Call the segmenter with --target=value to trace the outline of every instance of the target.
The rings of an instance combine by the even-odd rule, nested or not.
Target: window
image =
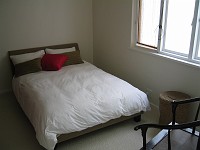
[[[137,3],[137,35],[136,44],[140,46],[144,46],[148,48],[148,47],[155,50],[159,53],[167,55],[188,61],[195,63],[200,63],[200,27],[199,23],[200,19],[200,11],[199,0],[139,0],[137,1],[133,0],[133,3]]]
[[[151,47],[156,48],[158,43],[158,29],[160,5],[160,0],[140,0],[139,3],[139,9],[138,26],[138,41],[137,41],[139,44]]]

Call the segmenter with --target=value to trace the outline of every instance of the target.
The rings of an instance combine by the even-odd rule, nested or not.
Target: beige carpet
[[[138,124],[131,120],[130,120],[99,130],[65,142],[61,143],[56,146],[56,150],[138,150],[142,145],[142,140],[141,131],[134,131],[134,126]],[[0,116],[1,120],[0,127],[1,131],[0,138],[0,149],[3,150],[44,150],[38,143],[35,137],[35,134],[33,128],[26,117],[19,107],[12,93],[8,95],[4,95],[0,97]],[[141,123],[157,120],[157,115],[152,111],[149,113],[144,115],[142,119]],[[147,139],[153,137],[158,131],[150,130],[147,135]]]

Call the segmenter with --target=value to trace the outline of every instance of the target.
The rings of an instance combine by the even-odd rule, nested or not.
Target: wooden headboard
[[[34,52],[42,50],[45,50],[46,48],[55,49],[70,48],[75,47],[76,50],[79,50],[79,47],[77,43],[69,43],[69,44],[53,45],[49,46],[45,46],[33,48],[22,49],[18,50],[14,50],[8,51],[9,59],[10,57],[10,56],[14,55],[18,55],[21,54]],[[10,58],[10,60],[12,72],[14,75],[14,66],[11,60]]]

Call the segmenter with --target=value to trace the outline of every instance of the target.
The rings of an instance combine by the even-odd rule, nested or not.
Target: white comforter
[[[110,120],[122,116],[122,115],[127,116],[143,111],[147,111],[149,108],[149,103],[146,94],[124,81],[99,69],[90,63],[85,62],[83,64],[67,66],[58,71],[46,72],[45,71],[29,74],[13,79],[13,90],[22,108],[35,128],[37,138],[40,144],[47,149],[54,149],[57,142],[57,137],[58,135],[82,130]]]

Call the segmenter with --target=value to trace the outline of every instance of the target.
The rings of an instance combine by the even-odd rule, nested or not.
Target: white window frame
[[[200,44],[198,44],[200,41],[200,4],[199,0],[196,0],[195,5],[194,15],[193,20],[192,27],[193,25],[191,36],[190,47],[188,56],[174,51],[167,50],[163,50],[165,38],[165,33],[161,33],[163,32],[163,28],[167,27],[166,26],[165,17],[166,19],[167,4],[169,0],[161,0],[161,7],[164,8],[160,10],[160,16],[158,42],[157,49],[151,48],[150,47],[141,45],[137,43],[138,31],[138,23],[137,25],[139,14],[138,16],[139,8],[139,0],[134,0],[132,1],[133,5],[132,12],[133,17],[132,21],[131,48],[139,51],[143,50],[142,51],[153,53],[156,53],[160,55],[166,56],[169,58],[175,59],[176,60],[180,60],[185,62],[189,62],[190,64],[194,64],[200,66],[200,57],[198,57],[198,53],[197,49],[199,48]],[[200,49],[199,52],[200,54]]]
[[[200,54],[200,50],[199,48],[200,44],[200,4],[199,0],[197,0],[196,4],[198,8],[195,8],[196,22],[195,21],[196,26],[195,33],[196,31],[196,36],[194,40],[194,42],[196,42],[195,48],[198,49],[199,49],[199,51]],[[198,51],[195,51],[194,58],[200,61],[200,57],[198,57]]]

